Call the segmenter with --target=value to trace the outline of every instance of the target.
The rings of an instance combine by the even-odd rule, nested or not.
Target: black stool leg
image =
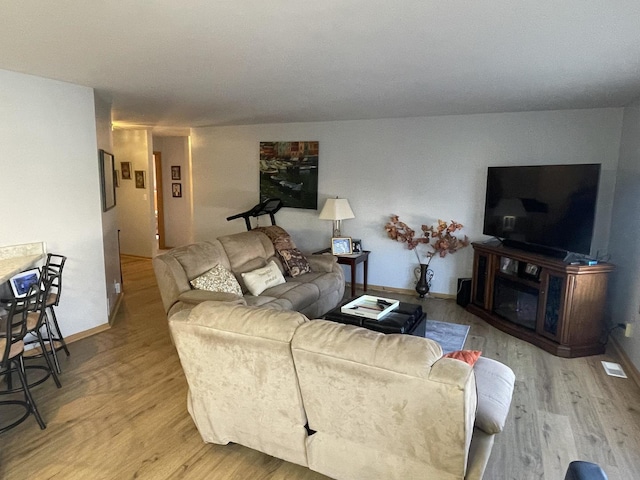
[[[47,339],[49,343],[51,349],[51,353],[54,361],[56,372],[61,375],[61,370],[56,350],[54,342],[54,338],[52,334],[52,330],[47,317],[47,321],[43,321],[47,334]]]
[[[24,360],[21,354],[18,358],[18,362],[16,369],[20,380],[23,386],[26,400],[39,425],[41,429],[45,429],[46,425],[41,416],[37,408],[30,391],[28,385],[24,371]]]
[[[59,327],[53,306],[49,306],[51,307],[48,307],[51,312],[51,316],[53,321],[57,337],[56,340],[60,342],[62,346],[62,347],[65,351],[67,356],[70,356],[70,353],[64,338],[61,333],[60,327]]]
[[[41,333],[38,329],[35,333],[37,337],[43,353],[43,356],[46,362],[51,375],[52,375],[55,383],[58,388],[61,388],[61,384],[57,375],[55,368],[52,364]]]

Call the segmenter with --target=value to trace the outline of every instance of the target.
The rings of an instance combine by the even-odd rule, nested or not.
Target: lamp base
[[[341,224],[340,220],[334,220],[333,233],[333,237],[341,237],[341,233],[340,228],[341,227],[340,222]]]

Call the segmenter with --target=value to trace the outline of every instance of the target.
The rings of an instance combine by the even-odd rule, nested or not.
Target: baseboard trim
[[[416,291],[412,289],[404,289],[392,287],[368,284],[368,289],[379,291],[394,293],[411,296],[412,295],[417,295]],[[445,294],[439,293],[431,292],[425,296],[428,298],[451,299],[455,299],[456,295]],[[356,288],[362,290],[363,288],[363,284],[357,283]],[[350,286],[349,281],[345,284]]]
[[[80,340],[94,335],[110,329],[111,327],[108,323],[106,324],[100,325],[91,329],[84,331],[71,335],[65,337],[65,343],[68,345]],[[39,354],[42,352],[40,345],[34,345],[29,348],[25,348],[24,356],[28,358],[28,357]],[[55,348],[58,349],[58,346]]]
[[[119,310],[124,294],[123,292],[122,292],[118,294],[116,298],[116,302],[113,308],[109,317],[108,322],[110,326],[112,325]]]
[[[102,332],[110,329],[111,327],[110,323],[106,323],[96,327],[65,337],[65,340],[67,344],[89,337]]]
[[[620,357],[623,368],[629,377],[635,382],[638,387],[640,387],[640,373],[633,363],[631,361],[624,350],[615,337],[610,337],[610,342]]]

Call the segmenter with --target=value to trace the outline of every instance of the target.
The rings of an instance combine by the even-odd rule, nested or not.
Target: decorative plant
[[[398,215],[392,215],[389,222],[384,227],[389,238],[402,243],[406,243],[408,248],[416,253],[419,263],[428,265],[433,257],[437,254],[441,257],[445,257],[449,253],[454,253],[460,249],[469,245],[470,241],[466,235],[462,238],[455,237],[454,233],[463,228],[463,225],[452,220],[448,223],[442,220],[438,220],[438,225],[429,226],[425,225],[421,225],[422,236],[416,237],[416,232],[403,222],[399,220]],[[421,244],[426,246],[428,250],[425,254],[426,262],[422,261],[418,248]]]

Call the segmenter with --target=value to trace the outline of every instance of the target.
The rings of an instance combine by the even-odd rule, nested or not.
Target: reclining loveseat
[[[300,313],[217,302],[204,302],[190,310],[183,310],[169,317],[169,325],[189,387],[187,407],[204,442],[220,444],[237,443],[303,466],[339,480],[407,479],[478,480],[482,478],[496,436],[503,428],[510,405],[514,381],[513,371],[501,363],[481,357],[473,367],[459,360],[443,357],[440,345],[429,339],[407,335],[378,333],[359,327],[322,320],[310,320]]]

